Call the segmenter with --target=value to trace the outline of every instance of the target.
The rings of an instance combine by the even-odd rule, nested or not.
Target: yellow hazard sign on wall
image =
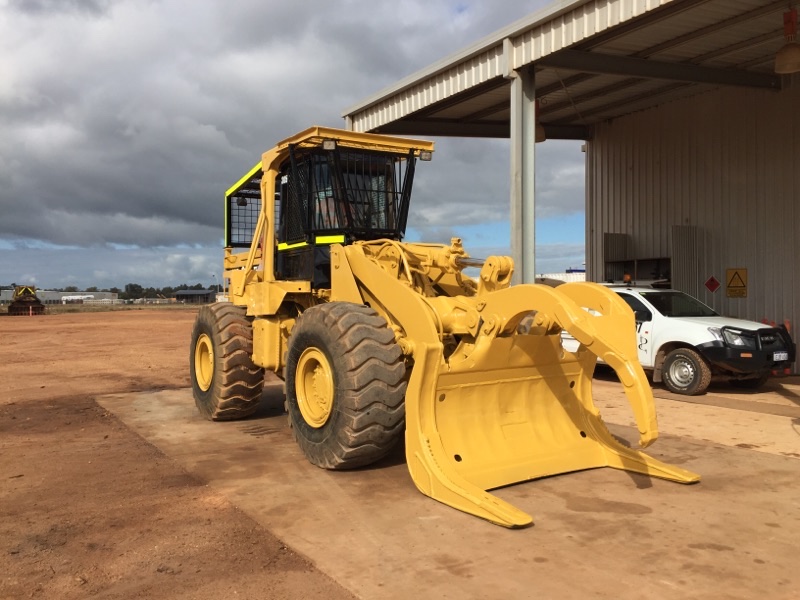
[[[726,269],[726,287],[727,297],[732,298],[747,298],[747,269],[745,268]]]

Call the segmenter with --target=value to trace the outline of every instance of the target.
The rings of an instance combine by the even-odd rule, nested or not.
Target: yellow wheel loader
[[[230,301],[202,307],[193,330],[190,365],[194,397],[201,414],[213,420],[244,418],[254,412],[260,400],[265,370],[278,374],[285,382],[286,406],[297,443],[310,462],[326,469],[354,469],[380,460],[404,436],[408,469],[419,491],[441,502],[508,528],[531,525],[531,517],[486,490],[565,472],[607,466],[686,483],[698,481],[700,477],[620,444],[607,430],[592,400],[592,375],[598,356],[615,369],[631,404],[643,448],[658,438],[652,391],[636,358],[634,315],[626,303],[601,285],[571,282],[555,289],[544,285],[510,285],[514,265],[509,257],[470,258],[457,238],[446,244],[403,243],[416,162],[431,160],[432,142],[314,127],[279,143],[226,194],[224,275]],[[560,331],[565,330],[581,343],[575,353],[562,349]],[[466,268],[480,269],[477,277],[466,276]]]
[[[45,306],[37,296],[35,287],[31,285],[23,285],[15,287],[11,302],[8,308],[8,314],[12,316],[23,316],[45,315]]]

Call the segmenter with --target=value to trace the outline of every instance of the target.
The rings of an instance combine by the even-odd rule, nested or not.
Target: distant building
[[[95,298],[94,294],[74,294],[72,295],[66,295],[61,297],[62,304],[83,303],[90,300],[94,300]]]
[[[110,292],[62,292],[37,289],[36,294],[42,303],[51,305],[54,304],[79,303],[117,303],[119,294]],[[12,300],[14,289],[4,289],[0,291],[0,304],[9,304]]]

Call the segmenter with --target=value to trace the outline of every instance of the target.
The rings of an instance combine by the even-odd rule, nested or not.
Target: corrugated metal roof
[[[582,0],[556,3],[513,24],[346,110],[344,115],[354,130],[423,135],[507,136],[509,131],[510,74],[514,70],[535,68],[537,96],[541,98],[540,120],[548,130],[548,137],[586,137],[594,123],[726,85],[780,89],[780,78],[771,74],[774,55],[784,42],[781,15],[788,7],[786,0]]]

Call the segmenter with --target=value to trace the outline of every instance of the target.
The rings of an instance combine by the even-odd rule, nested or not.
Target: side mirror
[[[636,322],[647,322],[652,320],[652,313],[648,310],[635,310],[634,313]]]

